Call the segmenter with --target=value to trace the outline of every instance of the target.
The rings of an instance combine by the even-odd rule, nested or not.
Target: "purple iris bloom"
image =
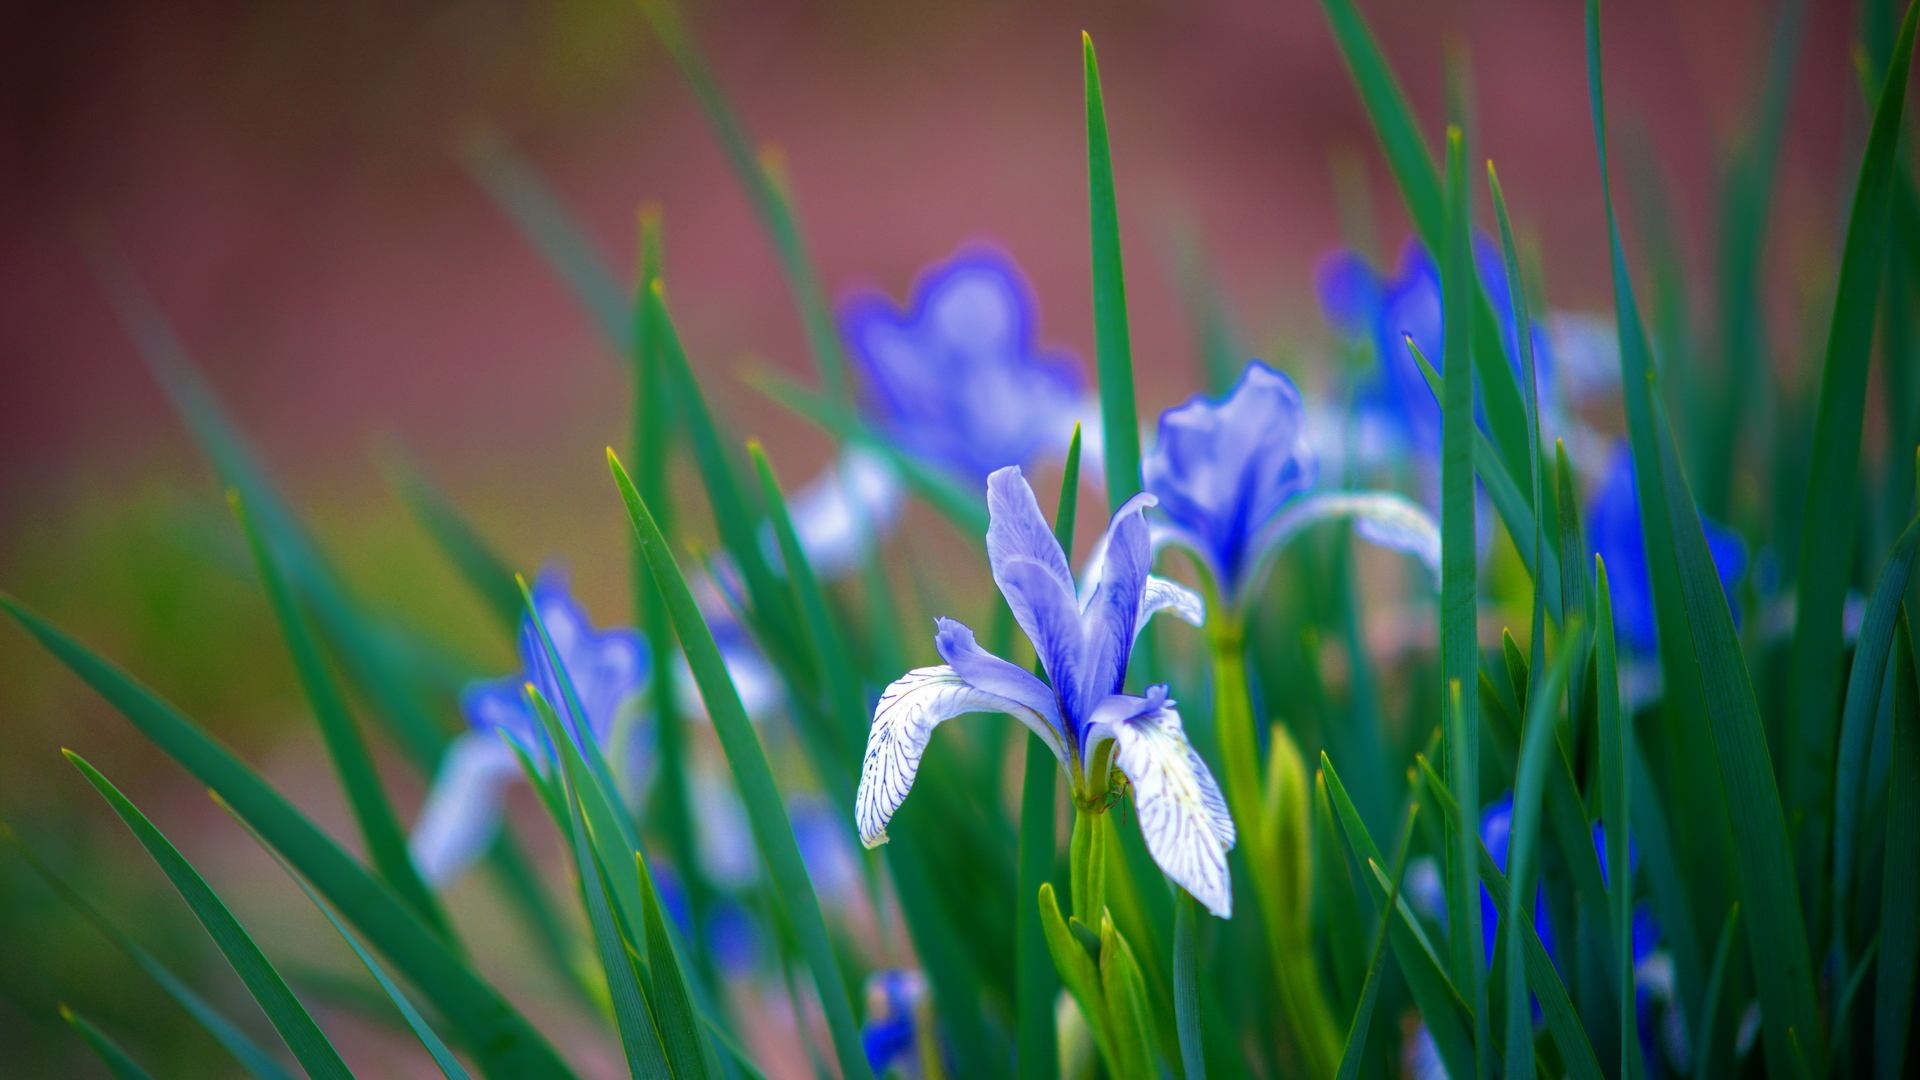
[[[888,970],[874,973],[867,983],[868,1018],[860,1033],[871,1071],[877,1076],[883,1076],[895,1065],[910,1067],[917,1044],[916,1010],[925,996],[925,981],[917,971]]]
[[[1315,273],[1323,312],[1336,332],[1372,343],[1380,366],[1373,380],[1361,393],[1360,408],[1386,418],[1415,449],[1436,453],[1440,442],[1441,410],[1407,343],[1408,337],[1438,372],[1444,364],[1442,294],[1439,267],[1424,246],[1411,238],[1402,249],[1397,271],[1391,278],[1369,266],[1359,254],[1344,249],[1323,258]],[[1476,234],[1473,247],[1479,276],[1502,328],[1506,352],[1517,376],[1522,370],[1510,288],[1501,253],[1487,237]],[[1545,334],[1537,324],[1532,330],[1534,357],[1543,402],[1549,400],[1552,366]]]
[[[521,672],[472,685],[462,694],[461,707],[472,729],[454,740],[444,756],[410,839],[410,851],[425,880],[444,885],[481,854],[492,841],[503,813],[506,787],[521,776],[520,764],[502,734],[539,762],[547,759],[545,736],[524,694],[529,682],[553,705],[567,731],[582,732],[547,656],[530,615],[523,620],[520,635]],[[532,590],[533,601],[584,712],[584,734],[602,742],[612,733],[616,715],[647,689],[651,658],[644,637],[629,629],[596,630],[570,594],[564,574],[550,568],[542,572]]]
[[[1130,780],[1147,849],[1165,873],[1221,918],[1230,914],[1231,898],[1225,854],[1234,842],[1234,827],[1213,776],[1188,741],[1165,685],[1154,685],[1141,697],[1122,692],[1131,652],[1139,631],[1154,613],[1167,608],[1198,626],[1204,616],[1200,598],[1184,587],[1148,573],[1153,552],[1143,511],[1156,502],[1152,494],[1138,494],[1117,511],[1099,545],[1098,570],[1077,586],[1063,551],[1017,465],[989,475],[987,548],[994,580],[1040,658],[1049,681],[980,648],[970,628],[952,619],[938,619],[935,645],[946,663],[909,672],[886,689],[874,711],[855,808],[860,837],[868,848],[887,841],[886,826],[907,795],[935,727],[947,719],[969,712],[1001,712],[1019,719],[1055,753],[1082,806],[1106,796],[1110,777],[1095,774],[1099,747],[1113,741],[1112,765]]]
[[[1593,550],[1606,564],[1616,632],[1627,653],[1651,657],[1657,649],[1656,617],[1643,538],[1643,526],[1630,446],[1623,440],[1617,444],[1610,461],[1606,477],[1587,512],[1587,523]],[[1736,534],[1702,517],[1701,522],[1717,572],[1737,620],[1740,612],[1731,590],[1746,573],[1747,548]]]
[[[1333,517],[1355,517],[1363,534],[1386,546],[1417,554],[1437,568],[1439,535],[1429,516],[1410,501],[1391,493],[1311,492],[1317,474],[1316,460],[1306,441],[1301,394],[1291,379],[1256,360],[1249,363],[1231,393],[1218,401],[1199,395],[1160,416],[1156,444],[1142,464],[1146,488],[1157,499],[1166,524],[1156,524],[1156,539],[1183,547],[1194,555],[1221,597],[1231,606],[1257,587],[1273,554],[1306,525]]]
[[[910,304],[903,311],[886,295],[870,292],[853,295],[840,309],[840,330],[870,389],[869,412],[890,438],[913,455],[976,480],[1005,465],[1030,464],[1045,455],[1063,453],[1085,400],[1085,386],[1075,363],[1063,354],[1043,350],[1038,346],[1035,304],[1027,282],[1008,256],[989,247],[970,247],[924,271],[915,283]]]

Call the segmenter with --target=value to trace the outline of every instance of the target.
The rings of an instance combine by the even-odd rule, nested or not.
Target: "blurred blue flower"
[[[1414,450],[1437,452],[1440,439],[1440,408],[1406,342],[1409,337],[1437,372],[1443,370],[1443,319],[1440,269],[1424,246],[1411,238],[1402,249],[1398,269],[1391,278],[1374,269],[1356,252],[1343,249],[1323,258],[1316,270],[1316,282],[1324,314],[1337,333],[1371,343],[1380,366],[1357,400],[1361,410],[1383,417]],[[1522,371],[1511,294],[1501,254],[1488,237],[1475,235],[1474,251],[1478,274],[1502,327],[1506,352],[1517,376]],[[1546,335],[1536,323],[1531,331],[1543,412],[1551,399],[1553,365]]]
[[[1623,439],[1616,444],[1604,480],[1587,511],[1587,525],[1594,552],[1604,561],[1608,576],[1617,639],[1625,652],[1640,656],[1653,656],[1657,647],[1656,621],[1631,449]],[[1702,517],[1702,521],[1712,558],[1737,621],[1740,609],[1731,592],[1746,572],[1747,556],[1745,545],[1736,534]]]
[[[1055,753],[1082,805],[1104,797],[1109,777],[1092,775],[1096,749],[1110,739],[1115,745],[1112,763],[1131,782],[1146,847],[1163,871],[1216,914],[1226,918],[1232,908],[1225,853],[1234,843],[1234,828],[1216,782],[1187,739],[1165,685],[1151,686],[1144,697],[1122,693],[1132,648],[1140,630],[1154,613],[1167,608],[1198,626],[1204,616],[1200,598],[1179,584],[1150,576],[1151,545],[1143,511],[1156,501],[1148,494],[1136,495],[1117,511],[1099,545],[1098,570],[1077,587],[1066,558],[1018,466],[1005,467],[989,475],[987,548],[993,577],[1023,631],[1033,644],[1051,684],[981,648],[969,627],[948,618],[937,619],[936,646],[946,664],[913,670],[885,689],[874,712],[854,811],[861,839],[868,848],[887,841],[886,824],[907,796],[934,729],[947,719],[969,712],[1005,712],[1024,723]]]
[[[1233,607],[1258,586],[1273,555],[1306,526],[1332,518],[1354,517],[1362,534],[1386,546],[1418,555],[1438,572],[1439,534],[1429,515],[1405,497],[1385,492],[1310,492],[1316,477],[1316,461],[1306,442],[1301,395],[1291,379],[1256,360],[1249,363],[1229,396],[1217,401],[1198,395],[1160,415],[1157,442],[1142,464],[1146,488],[1157,500],[1166,522],[1155,524],[1155,540],[1183,547],[1194,555],[1223,599]]]
[[[410,839],[411,854],[425,880],[443,885],[485,851],[498,828],[506,785],[520,777],[520,764],[502,736],[523,748],[534,761],[546,761],[549,751],[524,689],[530,683],[556,709],[566,730],[604,743],[619,712],[645,692],[650,674],[650,653],[643,637],[631,629],[596,630],[570,594],[564,574],[550,568],[539,575],[531,596],[575,691],[584,717],[575,717],[543,648],[531,615],[522,620],[519,645],[522,669],[511,675],[470,685],[461,698],[462,710],[472,730],[456,738],[446,752]]]
[[[888,970],[873,973],[866,983],[867,1017],[861,1035],[869,1066],[875,1076],[885,1076],[888,1070],[897,1066],[910,1075],[917,1075],[917,1010],[926,997],[925,979],[916,971]]]
[[[880,428],[910,453],[976,481],[1002,466],[1030,464],[1045,456],[1064,453],[1074,423],[1085,411],[1085,387],[1076,365],[1064,355],[1039,349],[1033,293],[1009,257],[991,248],[970,247],[921,273],[905,311],[881,293],[860,293],[845,301],[839,314],[842,334],[869,387],[869,410]]]

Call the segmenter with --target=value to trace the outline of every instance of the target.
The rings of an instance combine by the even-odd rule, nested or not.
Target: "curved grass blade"
[[[1356,1080],[1363,1062],[1372,1016],[1379,994],[1390,931],[1403,879],[1419,805],[1418,801],[1410,801],[1397,845],[1393,869],[1388,879],[1391,883],[1375,934],[1360,998],[1348,1031],[1336,1080]],[[1369,869],[1377,872],[1377,864],[1369,862]]]
[[[1142,487],[1140,433],[1135,398],[1131,345],[1110,142],[1097,60],[1090,36],[1082,32],[1087,136],[1092,276],[1097,361],[1108,501],[1115,510]]]
[[[490,1076],[572,1075],[563,1062],[532,1026],[462,961],[409,908],[251,769],[165,701],[9,596],[0,594],[2,608],[140,731],[230,805],[293,864],[317,889],[441,1010]]]
[[[1661,623],[1662,650],[1669,679],[1684,668],[1697,672],[1704,694],[1708,728],[1726,795],[1726,808],[1738,857],[1731,858],[1736,888],[1747,916],[1750,947],[1761,997],[1769,1067],[1780,1076],[1795,1071],[1796,1041],[1814,1061],[1825,1055],[1814,997],[1814,977],[1784,816],[1754,691],[1730,612],[1665,417],[1655,407],[1649,351],[1628,271],[1607,175],[1606,131],[1597,0],[1589,0],[1587,11],[1589,88],[1607,217],[1624,390],[1641,507],[1656,607],[1666,611]],[[1681,624],[1694,647],[1690,656],[1667,632]]]
[[[1832,889],[1833,942],[1844,962],[1852,947],[1848,934],[1863,800],[1867,786],[1867,759],[1895,635],[1920,545],[1920,516],[1916,516],[1896,542],[1871,596],[1856,639],[1839,735],[1839,749],[1833,786]]]
[[[1895,644],[1893,744],[1889,773],[1880,934],[1881,952],[1875,992],[1874,1059],[1877,1076],[1904,1076],[1908,1060],[1912,1010],[1916,994],[1916,965],[1920,960],[1920,864],[1913,855],[1920,847],[1920,683],[1916,682],[1914,649],[1905,614],[1898,621]]]
[[[1842,609],[1852,565],[1863,421],[1889,229],[1889,209],[1919,5],[1909,4],[1879,98],[1854,194],[1826,346],[1812,454],[1802,519],[1821,526],[1807,531],[1800,546],[1796,598],[1797,624],[1789,660],[1789,707],[1785,715],[1788,818],[1799,823],[1795,849],[1813,881],[1827,865],[1830,809],[1834,798],[1835,715],[1842,653]]]
[[[61,1017],[89,1046],[116,1080],[150,1080],[150,1074],[113,1039],[66,1004],[58,1005]]]
[[[245,821],[234,814],[235,819],[275,861],[321,913],[354,953],[400,1013],[411,1031],[434,1060],[441,1073],[450,1080],[467,1080],[469,1074],[385,969],[310,885]],[[214,796],[223,809],[232,814],[232,808]]]
[[[756,844],[767,867],[775,897],[805,957],[831,1031],[841,1071],[851,1080],[870,1076],[843,975],[834,954],[829,934],[763,749],[734,688],[714,639],[660,530],[615,454],[608,450],[609,465],[666,605],[744,802]]]
[[[24,861],[36,872],[48,887],[145,972],[251,1075],[263,1080],[291,1080],[291,1075],[266,1051],[181,980],[155,956],[129,938],[33,852],[5,822],[0,822],[0,839],[13,846]]]
[[[1536,508],[1530,565],[1539,566],[1547,550],[1541,456],[1540,406],[1532,333],[1524,332],[1517,334],[1527,420],[1527,459],[1530,467],[1531,505]],[[1507,204],[1492,161],[1487,161],[1487,177],[1498,224],[1507,278],[1510,284],[1516,326],[1532,326],[1526,278],[1520,266]],[[1535,584],[1530,625],[1528,698],[1532,695],[1544,661],[1546,597],[1554,589],[1550,579]],[[1577,704],[1580,699],[1576,694],[1570,699]]]
[[[210,886],[144,814],[88,762],[70,750],[62,750],[63,755],[105,799],[171,881],[309,1076],[347,1078],[352,1075],[325,1035],[264,954]]]
[[[691,989],[644,855],[635,852],[636,872],[642,886],[642,919],[655,1019],[673,1076],[697,1080],[720,1073],[720,1066],[714,1046],[701,1036],[701,1026]]]
[[[333,678],[295,598],[237,490],[229,492],[229,503],[241,528],[310,707],[373,864],[382,878],[433,930],[457,948],[458,943],[447,917],[412,862],[405,834],[381,784],[374,761],[343,694]]]
[[[792,296],[801,317],[816,369],[830,400],[847,400],[849,388],[836,325],[811,261],[776,163],[771,154],[756,154],[746,130],[723,93],[699,47],[669,0],[640,0],[641,11],[692,90],[734,172],[774,246]]]
[[[1632,718],[1622,713],[1610,584],[1604,562],[1595,555],[1594,588],[1596,706],[1601,805],[1610,880],[1605,883],[1613,932],[1615,1001],[1621,1004],[1619,1077],[1632,1076],[1639,1049],[1631,1005],[1634,1000],[1632,926],[1633,865],[1629,846],[1632,826],[1627,769],[1635,754]]]

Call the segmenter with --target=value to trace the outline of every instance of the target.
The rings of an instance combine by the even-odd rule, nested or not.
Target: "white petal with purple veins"
[[[1124,711],[1135,703],[1154,706],[1104,723],[1115,742],[1114,764],[1132,784],[1142,834],[1148,850],[1162,870],[1219,918],[1231,917],[1232,897],[1226,854],[1236,841],[1234,827],[1218,785],[1185,736],[1179,717],[1160,689],[1158,702],[1116,695],[1108,700]],[[1104,703],[1101,712],[1113,714]]]

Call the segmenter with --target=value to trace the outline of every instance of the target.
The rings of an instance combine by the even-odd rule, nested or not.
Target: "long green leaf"
[[[1610,585],[1604,562],[1596,556],[1594,562],[1595,670],[1602,809],[1609,879],[1606,884],[1613,932],[1615,1001],[1621,1004],[1619,1076],[1629,1076],[1639,1050],[1633,1019],[1632,867],[1629,839],[1632,827],[1627,768],[1635,756],[1632,717],[1623,715],[1620,697],[1618,667]]]
[[[469,1074],[448,1047],[375,957],[367,949],[332,909],[282,856],[242,819],[235,815],[237,820],[296,884],[350,948],[402,1016],[409,1028],[434,1060],[436,1065],[448,1080],[466,1080]],[[231,808],[221,801],[221,806],[231,812]]]
[[[1916,994],[1916,966],[1920,959],[1920,863],[1913,854],[1920,849],[1920,682],[1916,681],[1914,645],[1904,613],[1898,623],[1895,644],[1893,750],[1889,773],[1880,934],[1881,950],[1875,997],[1875,1074],[1886,1077],[1905,1075],[1913,1005]]]
[[[844,979],[834,954],[826,924],[801,857],[765,753],[740,701],[712,635],[659,528],[617,457],[609,450],[609,464],[675,628],[745,804],[756,844],[768,869],[777,905],[783,910],[808,965],[831,1032],[841,1070],[849,1080],[870,1076]]]
[[[1483,1079],[1491,1074],[1492,1049],[1487,1005],[1476,863],[1472,853],[1478,837],[1479,789],[1477,587],[1473,467],[1474,381],[1468,319],[1459,317],[1468,310],[1473,279],[1469,204],[1462,132],[1455,126],[1447,135],[1447,224],[1442,267],[1442,310],[1446,313],[1442,373],[1441,502],[1441,611],[1442,677],[1448,700],[1447,759],[1461,811],[1452,825],[1456,850],[1449,862],[1448,909],[1452,919],[1450,938],[1453,980],[1465,988],[1475,1025],[1476,1075]]]
[[[127,936],[37,856],[5,822],[0,820],[0,839],[13,846],[22,858],[56,894],[145,972],[250,1074],[263,1080],[290,1080],[290,1075],[274,1058],[170,970],[158,958]]]
[[[251,769],[162,699],[9,596],[0,593],[0,606],[146,736],[230,805],[272,844],[441,1010],[490,1076],[571,1075],[569,1070],[542,1037],[381,882],[363,868]]]
[[[150,1074],[113,1039],[91,1022],[64,1003],[59,1006],[60,1016],[92,1049],[116,1080],[150,1080]]]
[[[1597,0],[1589,0],[1587,11],[1589,87],[1607,217],[1624,390],[1650,567],[1665,567],[1669,590],[1678,578],[1679,595],[1663,591],[1660,574],[1654,575],[1656,605],[1670,611],[1661,626],[1663,640],[1676,622],[1683,622],[1694,646],[1692,656],[1663,641],[1669,679],[1685,664],[1698,670],[1704,693],[1708,727],[1723,783],[1738,857],[1730,860],[1744,910],[1761,999],[1769,1066],[1782,1076],[1794,1070],[1795,1031],[1808,1059],[1821,1060],[1824,1052],[1814,999],[1814,978],[1781,803],[1754,694],[1732,617],[1668,428],[1653,399],[1651,359],[1626,264],[1606,170],[1606,131]]]
[[[1375,934],[1361,994],[1350,1023],[1336,1080],[1356,1080],[1362,1065],[1373,1013],[1379,994],[1388,942],[1411,844],[1419,802],[1409,802],[1389,879],[1391,883]]]
[[[672,932],[643,854],[635,852],[635,862],[642,889],[645,951],[650,969],[655,1022],[665,1048],[667,1060],[675,1077],[697,1080],[719,1072],[718,1060],[712,1044],[701,1037],[700,1020]]]
[[[374,865],[384,880],[440,935],[457,945],[448,918],[413,864],[403,830],[381,784],[373,759],[340,688],[335,682],[295,598],[265,540],[251,518],[238,491],[228,494],[233,512],[241,528],[332,763]]]
[[[1919,5],[1909,4],[1879,98],[1855,189],[1827,339],[1812,453],[1802,519],[1820,526],[1807,530],[1800,548],[1796,596],[1796,629],[1789,661],[1790,701],[1785,715],[1788,817],[1797,823],[1796,847],[1803,869],[1816,880],[1827,865],[1830,811],[1834,794],[1835,713],[1840,682],[1842,608],[1851,573],[1860,471],[1861,441],[1870,364],[1889,226],[1889,206]]]
[[[749,135],[725,97],[706,60],[669,0],[640,0],[643,14],[693,91],[732,168],[774,246],[789,289],[801,317],[817,372],[831,399],[846,400],[849,390],[837,329],[802,236],[775,158],[767,154],[756,154]]]
[[[138,808],[88,762],[71,751],[62,750],[65,757],[105,799],[171,881],[309,1076],[350,1078],[352,1074],[324,1034],[259,947],[205,880]]]
[[[1709,1078],[1724,1075],[1717,1059],[1722,1052],[1717,1033],[1724,1028],[1719,1016],[1726,989],[1741,911],[1737,902],[1728,910],[1718,939],[1701,1006],[1698,1023],[1692,1030],[1699,1051],[1696,1060],[1696,1075]]]
[[[1131,343],[1110,142],[1097,59],[1090,36],[1082,32],[1094,315],[1107,492],[1110,505],[1115,510],[1142,487],[1140,434],[1135,397]]]

